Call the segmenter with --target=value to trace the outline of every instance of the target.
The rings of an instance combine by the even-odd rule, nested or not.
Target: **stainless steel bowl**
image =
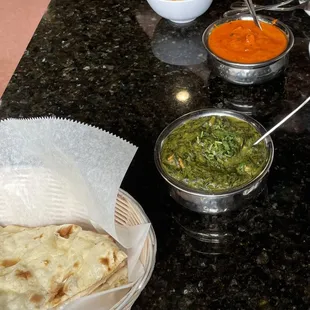
[[[213,53],[209,47],[208,42],[209,36],[215,27],[228,22],[238,20],[253,20],[252,16],[248,14],[237,14],[236,16],[224,18],[213,23],[203,32],[202,40],[204,45],[209,54],[210,63],[215,73],[224,79],[232,83],[242,85],[251,85],[264,83],[271,80],[280,75],[284,71],[288,64],[289,52],[293,46],[294,42],[294,37],[290,28],[283,23],[270,17],[262,16],[258,15],[258,19],[263,22],[276,25],[286,35],[288,42],[287,46],[284,52],[278,56],[270,60],[264,62],[249,64],[238,63],[229,61],[222,58]]]
[[[270,167],[273,161],[274,151],[273,142],[269,136],[264,140],[269,153],[268,160],[264,169],[258,176],[249,183],[241,187],[225,192],[217,194],[210,194],[200,190],[193,189],[174,179],[164,171],[161,162],[161,152],[163,144],[168,135],[176,128],[180,126],[189,120],[213,115],[234,117],[247,122],[253,126],[259,132],[263,135],[267,131],[262,125],[252,118],[248,116],[231,110],[213,109],[205,109],[192,112],[184,115],[174,121],[165,128],[159,136],[156,142],[154,152],[154,157],[156,166],[162,177],[166,180],[169,185],[170,193],[174,200],[183,206],[193,211],[201,213],[215,214],[233,210],[248,203],[259,195],[264,188],[266,183]]]

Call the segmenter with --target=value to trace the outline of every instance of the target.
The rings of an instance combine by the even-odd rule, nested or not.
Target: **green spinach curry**
[[[182,125],[171,132],[165,140],[162,147],[161,156],[162,164],[163,168],[168,175],[192,188],[213,193],[226,191],[238,187],[247,183],[253,179],[262,171],[266,164],[268,156],[268,151],[264,142],[259,143],[257,146],[251,146],[261,135],[253,126],[237,118],[224,116],[209,116],[187,121]]]

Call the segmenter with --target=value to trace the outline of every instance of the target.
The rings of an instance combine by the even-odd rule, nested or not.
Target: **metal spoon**
[[[255,9],[263,7],[266,9],[272,9],[280,7],[282,7],[289,4],[295,0],[285,0],[285,1],[274,4],[264,5],[258,5],[254,4],[254,7]],[[245,2],[243,1],[235,1],[237,2],[233,2],[230,6],[230,9],[234,10],[238,9],[247,8],[247,6]]]
[[[288,0],[281,3],[273,5],[265,5],[267,6],[261,5],[254,5],[255,11],[263,11],[261,10],[274,11],[285,12],[297,10],[297,9],[310,10],[310,0],[304,1],[301,3],[296,5],[284,7],[282,6],[289,4],[292,0]],[[225,12],[223,16],[226,17],[230,17],[240,13],[245,13],[249,11],[249,10],[250,9],[240,2],[236,2],[231,5],[232,10]]]
[[[253,146],[257,145],[259,143],[269,135],[276,129],[280,126],[292,116],[303,107],[310,101],[310,97],[308,97],[305,101],[294,110],[278,123],[274,126],[268,131],[260,138],[253,144]]]
[[[252,16],[254,21],[258,28],[262,31],[262,28],[256,14],[254,6],[252,0],[245,0],[249,10]]]

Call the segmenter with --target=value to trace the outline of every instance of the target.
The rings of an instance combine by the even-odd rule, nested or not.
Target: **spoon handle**
[[[260,30],[262,31],[262,28],[260,23],[257,17],[254,6],[252,0],[245,0],[247,5],[248,5],[248,7],[255,23]]]
[[[249,13],[249,8],[245,7],[242,8],[230,10],[224,13],[223,16],[224,17],[232,17],[236,15],[236,14],[245,13]],[[255,9],[256,13],[258,11],[266,10],[262,7],[262,8],[259,7]]]
[[[273,127],[268,131],[260,138],[253,144],[254,146],[261,142],[264,139],[271,133],[280,126],[287,120],[303,107],[310,101],[310,97],[308,97],[305,101],[289,114]]]
[[[278,4],[262,5],[254,5],[255,9],[256,11],[257,9],[258,8],[270,9],[279,8],[289,4],[295,0],[285,0],[285,1],[277,3]],[[243,1],[238,1],[233,3],[232,3],[230,7],[231,9],[235,9],[246,8],[247,6],[247,4]]]

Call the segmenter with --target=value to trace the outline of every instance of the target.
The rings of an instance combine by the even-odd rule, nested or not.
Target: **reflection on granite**
[[[189,241],[196,245],[194,248],[200,253],[207,254],[228,254],[230,245],[232,245],[234,236],[240,231],[244,231],[243,227],[237,227],[234,225],[235,219],[239,211],[227,212],[222,214],[212,215],[196,213],[186,209],[182,208],[175,202],[171,204],[171,216],[187,236],[190,237]],[[262,191],[258,199],[261,201],[267,199],[268,199],[268,189],[266,186]]]
[[[274,80],[266,84],[262,87],[261,85],[257,86],[256,85],[245,87],[228,83],[213,75],[210,76],[209,87],[210,96],[212,96],[213,101],[216,102],[223,108],[236,110],[240,112],[245,113],[257,119],[263,118],[265,120],[279,113],[283,108],[283,95],[285,87],[285,77],[281,76]],[[265,105],[268,101],[269,105]]]
[[[203,31],[203,27],[199,27],[196,22],[193,22],[189,25],[175,25],[163,18],[156,27],[154,35],[151,44],[154,55],[161,61],[169,64],[183,66],[197,65],[203,63],[207,58],[207,53],[202,43],[201,39]]]
[[[153,223],[158,239],[157,263],[151,280],[133,307],[134,310],[155,309],[308,309],[310,304],[310,162],[310,107],[306,106],[294,119],[274,133],[275,159],[270,174],[267,191],[252,204],[236,212],[216,217],[199,216],[183,209],[172,201],[165,185],[155,168],[153,160],[153,147],[157,136],[166,125],[179,116],[192,110],[209,107],[229,108],[250,114],[268,128],[304,100],[309,94],[310,61],[308,49],[310,34],[310,17],[300,10],[281,14],[264,11],[292,27],[296,41],[290,57],[290,65],[284,76],[267,84],[249,87],[231,85],[214,76],[210,69],[198,35],[211,23],[229,9],[230,1],[215,1],[207,12],[193,23],[180,28],[162,19],[153,12],[143,0],[95,0],[89,1],[53,0],[16,71],[2,99],[0,117],[23,117],[54,116],[71,118],[92,124],[121,136],[139,146],[137,154],[121,186],[140,202]]]

